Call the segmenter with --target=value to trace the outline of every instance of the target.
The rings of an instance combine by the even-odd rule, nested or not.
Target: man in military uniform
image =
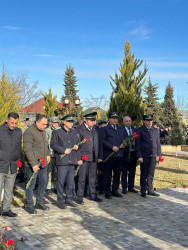
[[[105,161],[104,172],[105,199],[109,199],[113,198],[111,196],[122,198],[123,196],[120,194],[118,192],[120,180],[120,176],[124,151],[124,146],[122,143],[125,138],[125,129],[121,126],[118,125],[118,120],[119,116],[118,112],[113,112],[109,113],[109,121],[108,125],[101,128],[100,144],[100,158],[102,157],[104,161],[107,157],[108,157],[113,153],[114,153],[109,159]],[[112,190],[111,192],[111,188],[112,170],[113,172],[113,181]]]
[[[160,195],[153,191],[153,182],[154,174],[156,163],[159,159],[159,156],[162,156],[161,149],[160,140],[159,135],[157,129],[152,126],[153,119],[153,115],[152,114],[148,114],[143,116],[144,125],[137,130],[139,136],[136,140],[136,151],[137,157],[140,163],[141,176],[140,177],[141,192],[141,196],[145,198],[146,196],[146,190],[148,190],[148,195],[156,196]]]
[[[58,173],[57,194],[57,200],[59,209],[65,209],[67,204],[72,207],[78,206],[72,202],[72,193],[74,186],[74,175],[75,165],[81,165],[82,163],[79,152],[77,152],[79,139],[76,132],[73,128],[73,124],[75,115],[73,114],[69,114],[63,117],[64,124],[61,128],[53,131],[51,141],[50,147],[54,150],[56,160],[56,164]],[[66,182],[66,201],[63,196],[64,186]],[[61,154],[65,154],[65,156],[61,158]]]
[[[80,204],[84,204],[83,200],[84,194],[85,184],[86,178],[88,175],[89,186],[90,196],[91,200],[98,202],[99,202],[103,201],[97,197],[96,190],[96,184],[97,164],[98,156],[99,142],[98,133],[96,127],[95,129],[96,112],[95,112],[84,115],[86,121],[76,128],[76,130],[79,136],[81,142],[84,138],[88,138],[88,142],[80,145],[80,149],[79,150],[81,154],[81,156],[86,155],[88,156],[88,160],[83,163],[80,168],[79,173],[78,187],[77,196],[77,203]]]
[[[138,191],[134,189],[134,184],[136,168],[137,159],[135,149],[135,143],[134,141],[130,147],[125,147],[124,154],[124,158],[122,166],[122,193],[125,194],[127,193],[127,186],[129,192],[138,193]],[[132,120],[129,116],[125,116],[123,119],[124,129],[125,129],[126,137],[127,137],[132,133],[136,132],[136,127],[135,129],[132,125]],[[128,178],[128,184],[127,181],[127,176]]]
[[[50,146],[52,134],[53,130],[60,129],[59,124],[59,118],[57,117],[52,117],[51,119],[51,123],[49,127],[47,128],[46,129],[46,134],[48,143],[51,156],[50,162],[49,163],[47,167],[48,169],[48,181],[46,189],[46,193],[50,195],[51,193],[52,195],[52,189],[56,194],[57,190],[57,170],[55,161],[55,157],[53,149]]]

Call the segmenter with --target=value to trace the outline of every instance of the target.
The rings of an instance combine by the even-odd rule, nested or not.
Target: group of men
[[[84,204],[83,200],[86,187],[88,184],[90,199],[96,202],[103,202],[97,195],[96,189],[97,173],[97,168],[102,174],[102,180],[99,184],[99,194],[104,193],[105,199],[110,199],[114,196],[119,198],[124,197],[119,193],[120,179],[122,186],[122,193],[126,194],[127,190],[134,193],[139,193],[134,187],[134,183],[137,160],[140,162],[141,172],[140,180],[141,190],[141,196],[146,198],[146,194],[154,196],[160,196],[153,189],[153,180],[156,162],[161,154],[161,149],[159,135],[157,129],[152,126],[153,115],[143,115],[143,126],[137,129],[132,126],[132,119],[128,116],[123,117],[123,126],[118,125],[119,114],[116,112],[109,113],[109,119],[108,123],[102,121],[99,126],[96,126],[96,112],[84,115],[86,121],[74,128],[75,114],[68,114],[62,118],[63,122],[61,127],[58,126],[58,117],[52,117],[52,126],[48,129],[48,121],[47,117],[41,114],[37,114],[35,123],[28,127],[23,134],[23,146],[25,157],[27,184],[35,172],[34,177],[26,188],[27,213],[32,214],[36,214],[38,209],[49,210],[49,208],[44,202],[44,197],[46,189],[49,195],[52,189],[57,190],[57,205],[60,209],[64,209],[68,206],[75,207]],[[21,154],[22,134],[21,129],[16,127],[20,116],[16,113],[10,113],[7,118],[6,122],[0,126],[0,198],[3,187],[4,188],[3,207],[1,214],[4,216],[14,217],[18,215],[9,210],[12,201],[13,189],[17,171],[17,162],[21,160]],[[125,146],[124,139],[129,136],[134,132],[138,132],[138,138],[132,142],[130,146]],[[77,198],[73,201],[73,197],[75,170],[79,166],[76,194]],[[38,187],[35,207],[33,203],[33,193],[37,181]],[[45,163],[43,167],[40,163],[41,158]]]

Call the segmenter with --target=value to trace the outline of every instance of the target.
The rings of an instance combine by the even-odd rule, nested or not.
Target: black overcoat
[[[21,129],[20,129],[16,127],[11,133],[11,136],[9,133],[9,129],[6,125],[6,123],[4,123],[4,124],[0,126],[0,173],[4,173],[7,174],[8,172],[9,167],[10,165],[11,173],[13,174],[17,172],[17,164],[18,160],[21,160],[21,149],[22,133]]]
[[[64,153],[67,148],[72,148],[73,146],[78,144],[79,140],[79,138],[77,134],[75,129],[71,129],[68,131],[62,126],[61,128],[57,130],[53,130],[51,140],[50,147],[54,150],[56,161],[56,165],[58,166],[77,165],[77,161],[80,160],[80,155],[78,151],[74,150],[71,151],[71,153],[65,156],[61,159],[60,156],[61,154],[65,154]]]
[[[138,128],[137,132],[139,136],[136,140],[136,146],[135,144],[137,158],[152,157],[162,156],[161,149],[160,138],[158,132],[158,130],[152,126],[151,129],[148,129],[144,124],[142,127]]]

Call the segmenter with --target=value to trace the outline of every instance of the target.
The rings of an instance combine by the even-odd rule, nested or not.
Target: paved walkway
[[[12,209],[20,215],[14,219],[10,218],[0,217],[0,231],[7,235],[6,239],[10,238],[16,241],[18,250],[41,249],[47,250],[60,249],[82,249],[86,250],[99,249],[129,249],[133,250],[138,249],[188,249],[188,189],[178,188],[176,189],[170,189],[160,190],[161,197],[148,197],[145,199],[138,194],[127,193],[123,199],[117,198],[110,200],[103,199],[102,203],[96,203],[87,199],[84,200],[85,205],[74,208],[69,208],[65,210],[61,210],[56,207],[56,195],[48,196],[50,203],[50,211],[45,212],[38,210],[38,215],[30,215],[22,208]],[[8,229],[6,232],[1,228],[6,225]],[[25,237],[23,243],[19,240],[21,236]]]

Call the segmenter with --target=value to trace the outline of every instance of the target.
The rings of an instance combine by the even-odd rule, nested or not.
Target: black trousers
[[[134,188],[134,184],[136,168],[137,160],[135,151],[130,153],[130,159],[128,155],[123,161],[122,166],[122,176],[121,174],[122,189],[127,189],[127,186],[129,190],[130,189]],[[128,177],[128,182],[127,180]]]
[[[146,192],[147,189],[149,192],[153,192],[153,181],[155,169],[156,163],[156,157],[145,157],[147,158],[143,158],[143,163],[140,164],[140,168],[141,172],[140,178],[141,192]]]
[[[97,164],[98,172],[98,187],[99,193],[103,193],[104,191],[104,167],[105,163],[102,162]]]
[[[87,161],[82,164],[79,170],[78,188],[77,195],[77,196],[79,200],[83,200],[85,185],[86,177],[88,176],[89,187],[90,195],[91,199],[97,198],[96,197],[96,182],[97,166],[96,162],[89,162]]]
[[[72,193],[74,186],[74,170],[75,166],[73,165],[64,166],[66,165],[62,166],[57,166],[58,175],[57,192],[57,198],[58,204],[66,202],[65,201],[65,199],[63,195],[65,183],[66,183],[66,201],[70,201],[72,198]]]
[[[105,162],[104,171],[104,181],[105,191],[105,195],[110,195],[111,193],[111,188],[112,170],[113,172],[113,177],[112,192],[118,192],[120,180],[120,176],[122,163],[123,158],[121,157],[111,157]]]

